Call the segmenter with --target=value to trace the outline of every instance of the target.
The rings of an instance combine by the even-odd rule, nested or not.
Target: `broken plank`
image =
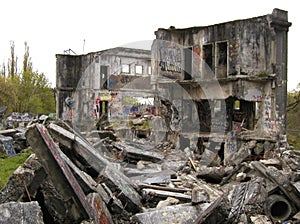
[[[181,193],[174,192],[162,190],[159,190],[147,188],[142,190],[144,196],[145,195],[149,195],[158,197],[162,198],[173,197],[182,200],[187,201],[191,201],[191,195],[189,195]]]
[[[139,187],[146,188],[150,188],[160,190],[175,192],[183,193],[186,192],[193,190],[189,188],[177,188],[167,187],[156,185],[144,184],[140,184]]]

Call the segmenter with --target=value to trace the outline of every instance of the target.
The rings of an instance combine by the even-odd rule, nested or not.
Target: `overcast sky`
[[[270,14],[275,7],[288,11],[289,22],[293,22],[289,32],[288,69],[288,90],[294,89],[300,81],[300,75],[297,70],[298,58],[297,52],[300,34],[300,15],[297,1],[293,0],[251,0],[247,1],[227,0],[211,0],[207,1],[195,0],[151,0],[147,1],[137,0],[108,0],[104,1],[96,0],[53,0],[49,1],[33,0],[10,0],[0,2],[1,8],[0,19],[1,23],[0,42],[0,65],[10,57],[10,41],[15,41],[15,51],[19,58],[17,63],[21,66],[24,52],[24,42],[27,41],[29,46],[34,69],[46,75],[54,87],[55,85],[56,64],[55,54],[62,54],[65,50],[72,49],[75,53],[80,54],[97,51],[120,46],[136,42],[151,41],[155,38],[154,33],[158,28],[169,28],[171,25],[180,28],[195,26],[205,26],[239,19],[243,19]]]

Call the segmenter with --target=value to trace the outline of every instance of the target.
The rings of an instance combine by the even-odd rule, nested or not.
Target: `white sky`
[[[55,86],[56,64],[55,54],[62,54],[64,50],[71,49],[78,54],[98,51],[140,41],[151,41],[155,38],[154,33],[158,28],[167,28],[173,26],[180,28],[195,26],[205,26],[239,19],[243,19],[270,14],[275,7],[288,11],[288,17],[292,25],[289,32],[288,67],[288,90],[295,89],[300,80],[297,70],[298,57],[297,52],[300,34],[300,16],[298,2],[294,0],[251,0],[247,1],[235,0],[210,0],[206,1],[196,0],[150,0],[146,1],[136,0],[87,0],[83,1],[73,0],[51,0],[46,1],[36,0],[10,0],[0,2],[1,9],[0,16],[1,25],[0,40],[0,65],[8,60],[10,53],[10,41],[15,41],[15,52],[18,57],[18,64],[21,65],[24,52],[24,42],[27,41],[30,48],[30,55],[32,59],[34,70],[45,74],[54,87]]]

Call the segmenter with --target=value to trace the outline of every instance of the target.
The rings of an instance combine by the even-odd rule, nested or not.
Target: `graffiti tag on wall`
[[[272,136],[276,135],[278,131],[277,128],[277,126],[275,120],[273,120],[271,114],[272,116],[272,101],[270,97],[266,97],[264,103],[264,111],[263,124],[267,133]]]
[[[180,48],[175,46],[176,47],[162,47],[159,52],[160,52],[160,62],[159,64],[161,71],[165,71],[172,72],[181,73],[182,69],[182,55],[181,50]]]

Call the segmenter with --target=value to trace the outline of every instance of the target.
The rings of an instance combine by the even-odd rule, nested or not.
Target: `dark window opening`
[[[108,66],[101,66],[100,69],[100,83],[101,89],[107,89],[108,85],[108,78],[107,80],[108,76]]]
[[[254,127],[256,123],[255,116],[255,102],[240,100],[239,100],[235,98],[231,97],[227,99],[226,98],[227,108],[228,106],[227,115],[227,120],[230,125],[230,130],[242,131],[245,130],[254,130]]]
[[[184,51],[184,80],[191,80],[192,78],[192,52],[193,52],[191,47],[189,48],[185,48]]]
[[[227,75],[227,42],[219,42],[221,43],[217,43],[217,54],[216,67],[217,77],[226,77]]]
[[[213,70],[213,48],[212,44],[206,44],[208,45],[203,45],[203,59],[208,66],[209,66],[209,68]]]
[[[211,110],[210,105],[208,100],[200,100],[202,101],[197,101],[197,107],[199,119],[200,132],[210,132],[211,130]]]
[[[203,45],[203,47],[202,58],[204,62],[202,68],[202,77],[205,79],[210,79],[213,77],[215,77],[214,70],[215,72],[214,59],[214,45],[212,44],[205,44],[207,45]]]

